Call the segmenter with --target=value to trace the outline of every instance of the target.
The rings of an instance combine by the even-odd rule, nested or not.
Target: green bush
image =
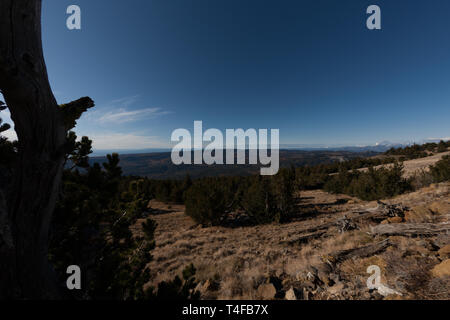
[[[193,218],[196,222],[206,225],[218,225],[223,223],[231,212],[235,211],[239,211],[247,215],[250,223],[257,224],[268,223],[273,221],[280,222],[288,220],[292,213],[294,207],[295,169],[281,169],[277,175],[268,177],[258,176],[228,178],[230,177],[208,178],[196,180],[186,193],[185,201],[186,209],[186,214]]]
[[[219,225],[223,218],[226,212],[227,205],[226,201],[228,197],[226,195],[227,193],[224,187],[218,179],[202,179],[193,184],[186,193],[186,199],[185,203],[186,207],[185,211],[187,215],[191,217],[198,223],[206,225]]]
[[[450,179],[450,156],[444,156],[442,160],[438,161],[435,165],[430,168],[430,171],[434,182],[438,182],[449,181]]]
[[[390,198],[408,191],[412,190],[411,181],[402,177],[403,169],[403,164],[396,163],[390,168],[384,168],[374,169],[373,167],[369,168],[367,172],[354,171],[350,172],[341,171],[338,175],[333,176],[325,185],[325,190],[334,193],[342,193],[357,197],[363,200],[376,200],[386,198]]]
[[[274,217],[273,221],[282,222],[288,221],[291,217],[293,213],[295,205],[294,197],[296,173],[294,168],[289,169],[283,169],[279,171],[279,173],[271,178],[271,187],[274,199],[275,199],[275,210],[276,214]]]
[[[256,177],[251,183],[245,192],[240,202],[242,208],[245,212],[250,218],[253,223],[257,224],[268,223],[277,219],[276,215],[275,206],[275,201],[274,196],[271,191],[270,184],[267,178],[261,177]]]
[[[437,148],[437,152],[446,152],[447,150],[447,144],[443,141],[441,140],[438,145]]]
[[[445,142],[441,140],[439,143],[427,143],[420,145],[416,144],[409,146],[401,148],[392,148],[384,153],[387,155],[391,155],[402,156],[406,160],[415,159],[424,157],[429,156],[429,152],[433,153],[438,151],[438,153],[447,151],[447,148],[450,147],[450,141]]]

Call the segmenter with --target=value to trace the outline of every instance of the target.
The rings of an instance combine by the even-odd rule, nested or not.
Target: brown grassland
[[[296,195],[298,213],[291,222],[282,224],[275,223],[263,225],[231,228],[219,227],[204,227],[197,224],[184,214],[184,206],[164,204],[153,200],[148,205],[157,213],[151,216],[158,224],[155,235],[156,247],[152,252],[154,259],[148,264],[154,275],[148,285],[152,285],[180,274],[185,266],[192,263],[196,267],[197,288],[203,299],[380,299],[450,299],[449,255],[450,247],[449,225],[450,207],[450,182],[429,185],[430,186],[380,202],[375,201],[367,202],[345,195],[333,195],[320,190],[304,191]],[[438,225],[445,230],[434,234],[420,233],[398,233],[385,234],[374,231],[376,226],[401,225],[407,228],[421,226]],[[379,292],[367,288],[366,281],[369,276],[366,268],[372,264],[381,268],[381,282],[401,294],[383,296]],[[415,170],[423,169],[438,160],[424,158],[405,162],[406,174],[411,175],[411,167]],[[139,220],[132,231],[138,235],[143,220]]]

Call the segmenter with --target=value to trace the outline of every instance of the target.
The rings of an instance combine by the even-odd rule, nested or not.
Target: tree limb
[[[84,112],[90,108],[94,107],[94,102],[88,97],[83,97],[79,99],[69,103],[60,105],[60,112],[62,113],[65,126],[66,130],[69,130],[75,127],[77,121]]]

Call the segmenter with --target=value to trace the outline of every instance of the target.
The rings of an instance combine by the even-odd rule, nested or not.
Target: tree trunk
[[[0,194],[0,298],[13,298],[36,299],[59,298],[60,294],[55,275],[48,261],[48,233],[52,215],[56,201],[63,168],[67,130],[71,128],[82,112],[94,104],[88,98],[66,106],[58,106],[50,87],[43,55],[41,37],[41,0],[0,0],[0,88],[10,111],[19,142],[18,161],[13,170],[13,176],[9,187]]]
[[[450,230],[450,224],[447,222],[434,224],[432,223],[402,223],[379,225],[371,228],[371,233],[375,235],[396,236],[407,236],[414,237],[423,236],[421,237],[436,236],[442,234],[449,234]]]
[[[357,258],[363,258],[372,256],[381,252],[387,249],[391,245],[388,238],[384,240],[374,244],[369,245],[362,247],[349,249],[340,251],[332,255],[331,262],[335,264],[340,263],[348,259]]]

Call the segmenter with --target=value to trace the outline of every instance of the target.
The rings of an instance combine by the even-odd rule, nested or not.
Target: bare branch
[[[65,126],[67,131],[75,127],[76,121],[80,118],[82,114],[90,108],[94,107],[94,102],[88,97],[83,97],[79,99],[71,102],[67,104],[60,105],[60,111],[62,112]]]

